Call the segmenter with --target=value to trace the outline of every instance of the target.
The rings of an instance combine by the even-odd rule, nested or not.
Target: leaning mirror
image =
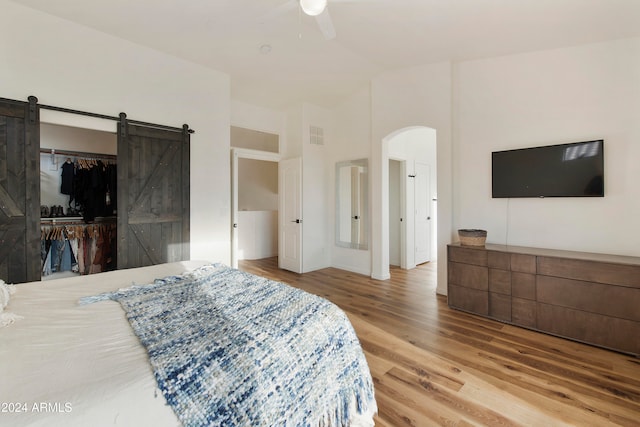
[[[368,202],[367,198],[368,180],[368,159],[362,159],[336,163],[336,246],[365,250],[368,249]]]

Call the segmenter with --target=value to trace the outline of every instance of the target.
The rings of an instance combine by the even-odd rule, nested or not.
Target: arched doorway
[[[389,267],[389,155],[391,141],[405,132],[414,129],[429,129],[433,133],[436,129],[425,126],[408,126],[389,133],[380,140],[380,145],[372,152],[372,173],[373,177],[372,196],[372,279],[385,280],[390,278]],[[448,193],[451,183],[450,175],[451,165],[443,161],[450,159],[451,147],[446,144],[441,148],[437,142],[437,173],[438,177],[437,188],[447,190],[439,196],[438,206],[433,208],[438,220],[438,227],[437,238],[434,232],[432,240],[436,250],[432,252],[434,261],[438,256],[438,293],[446,293],[446,286],[443,285],[444,292],[440,287],[441,283],[446,283],[446,267],[442,264],[446,262],[446,244],[449,238],[445,230],[451,226],[449,218],[451,208]],[[432,198],[438,198],[434,193]]]

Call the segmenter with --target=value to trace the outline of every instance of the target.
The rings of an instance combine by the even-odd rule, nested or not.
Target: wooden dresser
[[[544,249],[487,244],[483,247],[463,246],[451,243],[448,247],[448,303],[450,307],[515,325],[638,356],[640,352],[640,258]]]

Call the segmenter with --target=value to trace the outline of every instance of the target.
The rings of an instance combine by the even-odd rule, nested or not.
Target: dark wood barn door
[[[37,280],[41,277],[39,212],[40,190],[39,135],[39,112],[35,98],[31,98],[29,103],[4,99],[0,99],[0,278],[8,283],[18,283]]]
[[[189,135],[187,127],[181,132],[137,125],[121,120],[118,127],[118,268],[131,268],[189,259],[189,222],[190,218],[189,197]]]

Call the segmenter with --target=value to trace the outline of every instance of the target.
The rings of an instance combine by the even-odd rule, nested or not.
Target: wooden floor
[[[391,269],[391,280],[382,281],[337,269],[329,268],[301,275],[278,269],[276,257],[263,260],[240,262],[240,269],[281,281],[329,299],[347,312],[362,344],[375,382],[379,410],[375,426],[599,426],[640,426],[640,359],[485,319],[449,309],[444,296],[435,295],[436,277],[435,264],[426,264],[412,270]]]

